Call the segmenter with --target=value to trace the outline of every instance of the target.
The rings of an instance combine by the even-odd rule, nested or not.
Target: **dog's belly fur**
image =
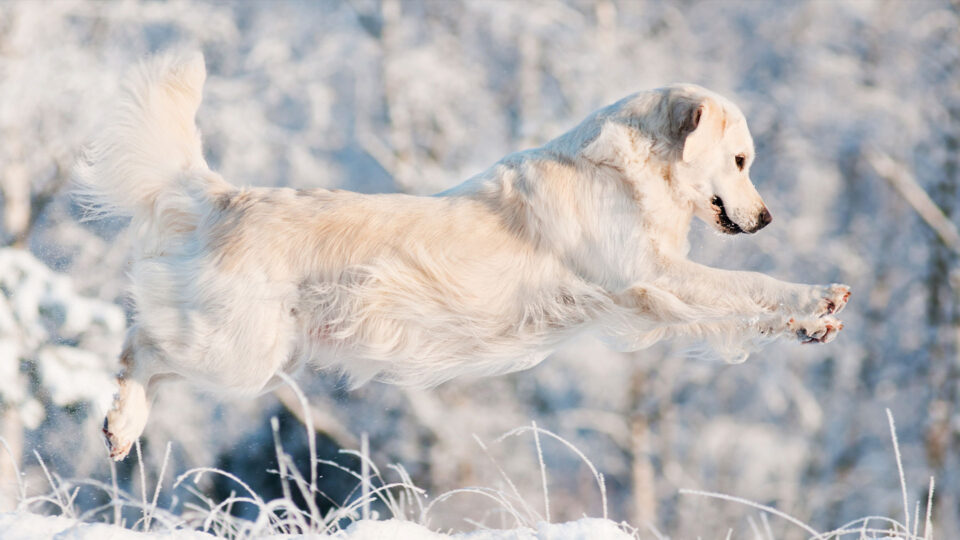
[[[162,347],[164,361],[215,387],[255,393],[267,387],[277,370],[291,371],[306,361],[340,368],[357,384],[374,377],[400,383],[435,384],[459,374],[485,375],[525,369],[542,360],[557,343],[582,327],[608,300],[602,291],[572,275],[548,252],[514,233],[480,202],[466,197],[416,197],[401,195],[369,195],[321,190],[253,189],[222,193],[193,229],[167,241],[162,254],[138,262],[133,273],[135,299],[140,311],[140,331]]]

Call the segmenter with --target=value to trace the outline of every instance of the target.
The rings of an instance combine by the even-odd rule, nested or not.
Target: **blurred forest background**
[[[496,438],[532,421],[576,444],[606,476],[612,518],[681,538],[723,538],[729,528],[746,535],[753,509],[678,493],[680,487],[718,491],[769,504],[825,530],[866,515],[902,515],[902,500],[884,408],[896,417],[911,500],[925,499],[929,476],[938,479],[934,520],[939,538],[960,538],[960,274],[958,270],[960,207],[960,3],[945,1],[624,1],[388,0],[239,2],[38,1],[0,2],[0,238],[0,388],[0,432],[33,489],[46,489],[34,450],[61,476],[110,480],[110,470],[99,431],[130,306],[124,296],[127,243],[122,222],[85,223],[67,191],[73,162],[111,105],[121,74],[142,56],[171,48],[198,48],[207,58],[209,77],[199,117],[209,163],[234,184],[429,194],[457,184],[512,151],[543,143],[572,127],[593,110],[635,91],[679,81],[699,83],[729,97],[745,111],[757,145],[752,175],[775,220],[759,235],[730,238],[695,226],[691,257],[712,266],[756,270],[792,281],[850,284],[854,292],[840,337],[828,346],[773,345],[734,367],[687,357],[667,345],[631,354],[614,353],[589,337],[570,344],[533,370],[491,379],[455,381],[427,391],[373,384],[348,392],[335,374],[306,373],[299,378],[315,411],[322,457],[355,466],[336,449],[358,447],[359,434],[368,432],[375,461],[403,463],[417,484],[434,492],[493,482],[497,471],[472,436],[476,435],[531,502],[542,498],[537,457],[530,437]],[[284,389],[253,400],[208,395],[182,383],[159,397],[144,437],[144,458],[154,475],[168,441],[173,441],[170,474],[209,464],[235,472],[266,496],[279,495],[269,418],[278,416],[285,450],[305,459],[306,443],[294,394]],[[600,514],[600,498],[589,470],[562,445],[544,440],[553,519]],[[484,501],[464,494],[445,501],[446,526],[472,528],[463,519],[484,520]],[[12,461],[0,450],[0,507],[9,509],[17,495]],[[334,499],[346,497],[354,483],[328,472],[323,486]],[[140,491],[133,458],[119,468],[120,487]],[[210,480],[202,488],[214,498],[236,488]],[[805,537],[800,531],[773,520],[779,538]]]

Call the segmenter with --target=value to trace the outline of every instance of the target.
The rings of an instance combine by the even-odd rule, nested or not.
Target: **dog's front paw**
[[[787,313],[798,318],[821,317],[839,313],[846,305],[851,293],[848,286],[840,284],[833,284],[828,286],[818,285],[798,285],[790,289],[783,298],[780,305]]]
[[[826,287],[818,304],[816,314],[817,317],[822,317],[839,313],[846,305],[851,294],[850,287],[842,284],[833,284],[828,287]]]
[[[790,319],[788,326],[789,330],[794,333],[799,341],[804,344],[817,343],[827,343],[833,340],[844,326],[841,321],[830,315],[824,315],[817,318],[802,320]]]

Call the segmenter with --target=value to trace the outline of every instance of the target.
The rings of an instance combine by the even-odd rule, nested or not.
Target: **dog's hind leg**
[[[135,325],[128,331],[121,356],[122,370],[118,377],[119,388],[110,411],[106,415],[103,431],[109,445],[110,457],[117,461],[124,459],[145,428],[151,405],[158,386],[162,382],[176,376],[163,369],[158,353],[139,332]]]

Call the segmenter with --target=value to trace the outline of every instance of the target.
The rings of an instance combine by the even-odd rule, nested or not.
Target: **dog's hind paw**
[[[122,461],[129,453],[135,440],[126,439],[122,439],[110,431],[108,418],[105,418],[102,430],[108,446],[110,458],[115,461]]]
[[[142,432],[145,422],[145,415],[136,414],[140,411],[127,411],[126,415],[116,408],[108,412],[104,421],[102,431],[108,444],[110,458],[116,461],[121,461],[126,458],[134,444]]]
[[[801,320],[790,319],[788,326],[789,330],[794,333],[799,341],[804,344],[817,343],[827,343],[833,340],[844,326],[843,322],[829,315],[825,315],[815,319]]]

